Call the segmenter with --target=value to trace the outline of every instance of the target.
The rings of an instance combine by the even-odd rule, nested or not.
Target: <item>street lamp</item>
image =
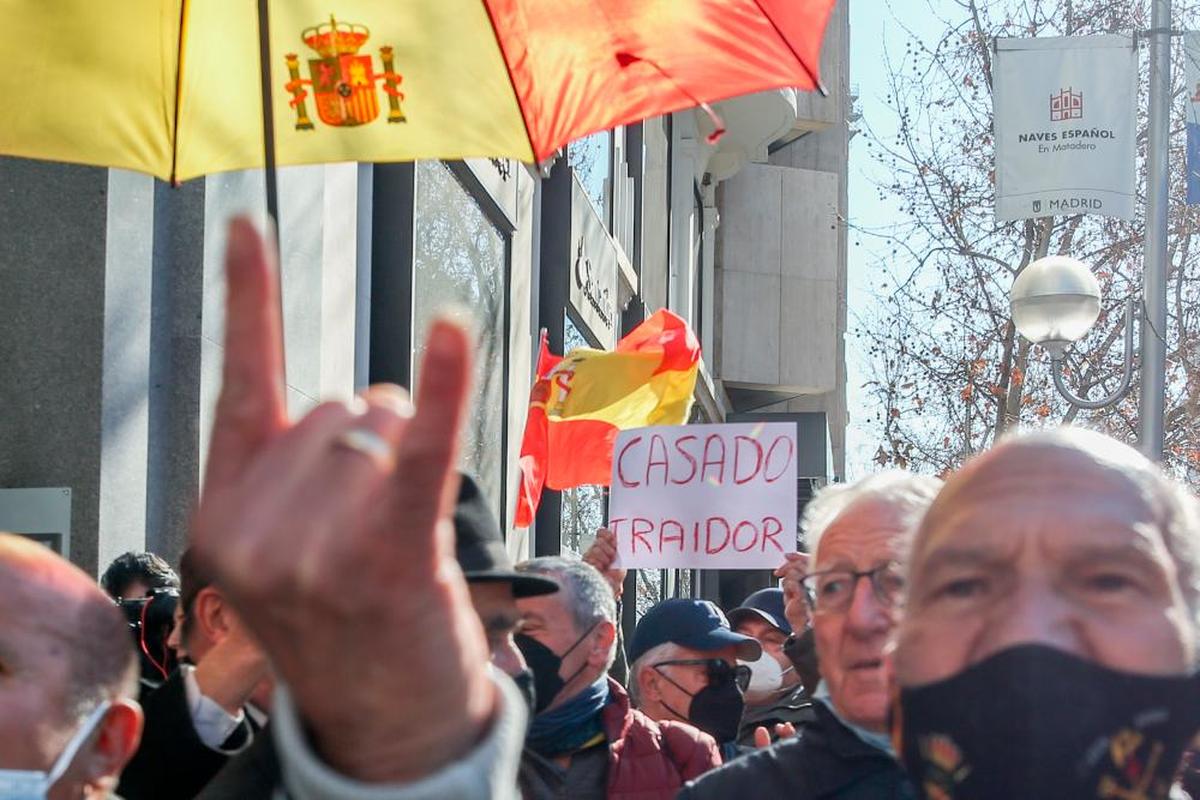
[[[1067,347],[1087,334],[1099,316],[1101,295],[1099,284],[1089,268],[1080,261],[1064,256],[1048,256],[1028,264],[1014,282],[1010,294],[1011,315],[1018,331],[1027,339],[1046,348],[1051,358],[1053,380],[1060,394],[1072,404],[1083,409],[1101,409],[1116,403],[1126,394],[1130,386],[1133,372],[1133,335],[1135,307],[1132,296],[1126,303],[1126,320],[1124,372],[1120,386],[1112,394],[1094,401],[1077,396],[1066,385],[1061,374]]]

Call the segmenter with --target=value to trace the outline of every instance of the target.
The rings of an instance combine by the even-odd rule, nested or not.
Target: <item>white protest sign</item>
[[[993,65],[996,219],[1009,220],[1087,213],[1134,219],[1136,176],[1137,49],[1130,37],[1117,34],[1081,37],[997,38]]]
[[[658,426],[620,431],[614,448],[609,527],[617,539],[619,566],[626,568],[775,568],[784,562],[783,553],[796,551],[797,463],[796,426],[790,423],[740,423],[717,425]]]

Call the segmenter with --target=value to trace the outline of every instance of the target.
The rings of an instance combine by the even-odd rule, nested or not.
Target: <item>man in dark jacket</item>
[[[190,800],[237,754],[249,746],[266,719],[262,706],[270,692],[265,655],[193,551],[188,550],[181,559],[182,592],[176,611],[177,625],[170,641],[188,662],[175,669],[163,684],[141,695],[146,720],[141,745],[122,776],[119,793],[128,800]],[[258,706],[251,703],[257,692],[260,701]]]
[[[546,556],[517,565],[520,572],[554,578],[563,587],[558,594],[520,600],[523,628],[516,640],[535,676],[537,705],[522,758],[519,781],[524,800],[567,797],[578,800],[668,800],[684,783],[721,763],[714,739],[685,722],[656,722],[631,706],[627,693],[605,673],[614,659],[616,611],[612,590],[602,575],[588,563]]]
[[[939,480],[898,471],[875,475],[856,483],[832,486],[817,494],[805,510],[803,527],[808,545],[814,552],[812,569],[802,580],[809,601],[822,678],[815,696],[816,718],[799,730],[797,737],[737,760],[692,784],[679,796],[685,800],[734,797],[749,790],[756,798],[790,800],[897,800],[914,796],[912,789],[893,754],[887,731],[890,678],[883,651],[898,621],[903,583],[901,561],[919,519],[940,488]]]
[[[784,649],[794,630],[784,615],[785,600],[782,589],[770,587],[751,593],[740,606],[727,613],[733,631],[756,638],[764,651],[756,661],[750,662],[751,678],[745,693],[745,705],[737,742],[744,747],[760,747],[778,738],[777,726],[785,725],[797,729],[814,719],[812,698],[806,693],[797,669]]]

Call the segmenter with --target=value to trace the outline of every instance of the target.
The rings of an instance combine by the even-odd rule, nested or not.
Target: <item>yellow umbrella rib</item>
[[[183,100],[183,90],[185,59],[185,44],[188,27],[188,20],[190,0],[182,0],[180,7],[180,16],[179,29],[176,46],[174,103],[170,134],[171,155],[170,182],[173,187],[178,185],[176,169],[178,153],[178,136],[180,111]]]

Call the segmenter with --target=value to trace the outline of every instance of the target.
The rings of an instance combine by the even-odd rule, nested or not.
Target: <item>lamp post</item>
[[[1074,406],[1094,410],[1111,406],[1123,398],[1130,388],[1133,372],[1133,346],[1135,302],[1132,297],[1127,301],[1125,320],[1125,348],[1122,380],[1117,389],[1105,397],[1094,399],[1077,396],[1066,384],[1062,374],[1067,348],[1086,334],[1099,316],[1101,296],[1099,284],[1089,268],[1080,261],[1064,256],[1049,256],[1030,263],[1016,279],[1009,295],[1012,319],[1021,335],[1035,344],[1045,347],[1050,355],[1053,380],[1060,394]]]
[[[1151,28],[1144,33],[1150,41],[1146,220],[1145,224],[1141,329],[1139,345],[1141,368],[1139,448],[1149,459],[1161,461],[1164,446],[1167,298],[1167,233],[1169,133],[1168,118],[1171,105],[1170,46],[1172,34],[1170,0],[1152,0]],[[1087,409],[1101,409],[1118,402],[1129,390],[1133,368],[1134,297],[1127,300],[1124,367],[1121,385],[1109,396],[1095,400],[1077,397],[1066,385],[1061,374],[1066,348],[1086,333],[1099,314],[1099,285],[1084,264],[1064,257],[1051,257],[1030,263],[1014,283],[1011,298],[1013,320],[1023,336],[1046,347],[1051,356],[1055,388],[1073,405]]]
[[[1171,101],[1170,56],[1171,26],[1171,0],[1153,0],[1150,36],[1146,219],[1144,245],[1143,301],[1145,308],[1140,345],[1142,369],[1139,412],[1140,426],[1140,448],[1145,455],[1155,461],[1162,460],[1164,440],[1167,292],[1168,123]]]

